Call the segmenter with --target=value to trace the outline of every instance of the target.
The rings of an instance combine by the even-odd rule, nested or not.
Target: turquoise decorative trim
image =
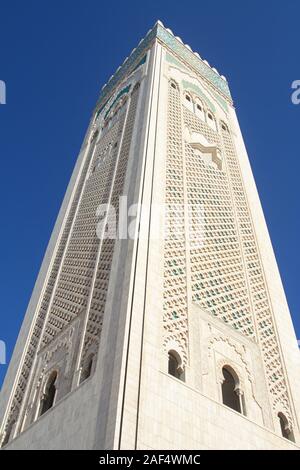
[[[188,69],[178,60],[173,57],[170,53],[166,52],[165,59],[166,57],[167,62],[168,62],[178,67],[182,70],[183,70],[187,71]],[[225,100],[220,96],[216,93],[211,90],[211,91],[215,98],[219,103],[221,105],[225,112],[228,112],[228,106]],[[196,91],[203,97],[203,99],[207,100],[206,96],[200,91],[199,87]],[[190,89],[191,88],[195,86],[194,85],[190,83],[189,84]],[[211,103],[211,107],[215,106],[210,102]]]
[[[109,100],[107,100],[97,111],[96,113],[95,120],[97,119],[99,115],[105,107],[107,104]]]
[[[172,64],[178,67],[187,71],[188,70],[181,62],[176,59],[170,54],[167,51],[165,56],[167,61]]]
[[[159,24],[157,24],[157,37],[165,44],[176,54],[181,57],[192,67],[204,77],[208,80],[219,90],[226,96],[231,100],[230,90],[226,81],[216,72],[212,68],[206,64],[200,59],[174,36],[170,33],[163,27]]]
[[[206,64],[184,45],[163,27],[160,23],[156,23],[153,29],[149,31],[147,35],[133,51],[120,68],[116,72],[102,90],[96,105],[96,112],[99,112],[98,108],[101,103],[101,111],[105,106],[107,104],[109,95],[119,82],[126,76],[133,72],[139,66],[146,61],[146,57],[141,57],[150,47],[155,39],[157,38],[171,50],[174,54],[183,59],[186,63],[197,71],[201,75],[210,82],[231,101],[231,96],[227,82],[216,72]]]
[[[144,56],[138,63],[134,68],[132,71],[132,72],[134,71],[146,62],[147,55],[145,54]],[[97,119],[99,114],[100,114],[107,104],[108,103],[108,99],[101,107],[97,112],[96,114],[96,118],[94,119]],[[117,98],[116,99],[118,98],[120,94],[119,94]]]
[[[223,108],[225,112],[228,112],[228,107],[227,103],[223,98],[216,94],[217,93],[212,92],[215,98]]]
[[[131,87],[131,85],[128,85],[128,86],[122,89],[118,94],[106,112],[104,118],[106,118],[110,111],[116,103],[121,97],[123,94],[128,93]],[[97,116],[98,118],[98,113]]]
[[[123,64],[116,72],[102,90],[96,106],[98,106],[107,96],[118,83],[127,75],[131,73],[143,63],[143,60],[146,61],[146,56],[140,59],[141,55],[148,49],[150,45],[156,36],[156,26],[153,29],[149,31],[147,35],[133,51]]]
[[[133,72],[146,62],[147,54],[144,55],[144,56],[138,63],[134,68],[132,72]]]
[[[184,80],[182,80],[182,84],[184,89],[190,89],[196,92],[206,103],[212,112],[215,112],[216,110],[215,106],[214,105],[206,96],[198,86],[194,84]]]

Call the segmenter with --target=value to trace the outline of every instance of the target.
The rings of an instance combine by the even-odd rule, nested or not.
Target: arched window
[[[80,382],[82,382],[86,380],[91,376],[93,367],[94,357],[92,354],[88,359],[88,360],[85,366],[83,367],[81,375],[81,379]]]
[[[278,413],[278,417],[279,419],[282,436],[287,439],[293,442],[295,442],[293,432],[290,430],[287,418],[285,416],[283,413]]]
[[[171,82],[170,80],[170,84],[173,89],[178,90],[178,86],[177,83],[172,80]]]
[[[181,360],[179,355],[174,351],[169,351],[168,356],[168,373],[174,377],[183,381],[184,381],[184,371],[181,366]]]
[[[227,367],[223,367],[222,372],[224,379],[222,383],[222,394],[223,404],[227,406],[240,413],[242,413],[242,408],[241,404],[240,395],[238,392],[237,382],[237,378],[234,377],[231,371]]]
[[[47,412],[47,411],[53,407],[57,389],[56,388],[57,373],[55,370],[50,376],[46,385],[44,395],[42,399],[40,416],[41,415],[42,415]]]
[[[217,127],[215,119],[213,115],[209,110],[207,113],[207,124],[216,131],[217,129]]]
[[[223,131],[229,132],[228,127],[222,120],[221,122],[221,127]]]
[[[191,96],[190,97],[189,93],[184,93],[184,104],[189,110],[193,112],[194,110],[194,106]]]
[[[140,87],[140,82],[137,82],[134,86],[133,91],[132,89],[132,94],[136,92]]]
[[[201,102],[197,98],[195,105],[195,113],[198,117],[204,121],[205,119],[204,108]]]

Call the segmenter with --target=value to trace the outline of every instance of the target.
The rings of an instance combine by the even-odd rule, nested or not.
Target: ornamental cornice
[[[140,42],[136,48],[132,50],[131,54],[125,59],[123,63],[110,78],[108,82],[102,88],[95,110],[97,112],[105,105],[115,87],[127,76],[146,61],[146,53],[156,39],[165,47],[179,58],[184,63],[194,70],[219,92],[228,101],[232,104],[232,100],[228,84],[224,76],[220,75],[218,71],[213,67],[211,67],[207,61],[202,59],[198,53],[192,51],[189,45],[183,43],[181,39],[173,34],[171,30],[164,27],[159,20],[154,26]]]

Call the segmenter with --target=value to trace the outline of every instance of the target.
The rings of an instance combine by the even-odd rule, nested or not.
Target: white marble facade
[[[11,449],[297,449],[299,445],[300,379],[300,356],[290,315],[255,184],[226,79],[158,22],[102,90],[77,161],[25,318],[1,394],[0,411],[2,446]],[[152,209],[143,218],[138,211],[140,237],[133,239],[98,239],[96,232],[98,204],[109,202],[119,211],[120,195],[127,195],[128,204],[140,203]],[[163,207],[162,225],[170,236],[162,240],[154,236],[154,210],[156,206]],[[200,205],[203,219],[196,218],[194,211]]]

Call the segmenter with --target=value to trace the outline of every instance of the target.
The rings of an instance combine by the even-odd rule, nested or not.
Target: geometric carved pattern
[[[186,179],[188,203],[191,208],[199,204],[202,208],[204,233],[202,243],[195,246],[190,245],[192,290],[193,294],[193,301],[240,332],[255,340],[255,334],[249,294],[247,287],[238,232],[231,198],[228,178],[225,169],[221,170],[215,165],[208,165],[202,160],[189,143],[185,143]],[[202,120],[183,106],[184,124],[192,131],[200,133],[211,143],[215,142],[220,148],[220,139],[217,132],[212,129]],[[199,232],[199,228],[194,225],[198,222],[191,219],[190,224],[190,231]]]
[[[42,344],[42,348],[55,338],[58,333],[62,330],[76,317],[86,311],[95,265],[99,241],[95,229],[97,221],[96,212],[98,206],[108,201],[111,180],[116,160],[117,148],[113,148],[119,133],[119,129],[123,129],[124,113],[122,118],[106,133],[96,146],[92,164],[92,169],[100,157],[102,163],[87,179],[76,217],[76,218],[61,269],[53,300],[48,317]]]
[[[283,365],[275,331],[272,308],[270,302],[260,259],[255,235],[252,224],[251,215],[246,198],[236,152],[229,132],[222,129],[222,138],[228,166],[240,230],[240,235],[247,267],[247,274],[253,305],[254,314],[256,319],[258,335],[260,345],[265,366],[265,370],[274,412],[277,414],[278,409],[284,412],[290,424],[292,425],[292,414]]]
[[[163,308],[164,348],[179,349],[183,367],[188,363],[188,308],[187,275],[191,281],[192,300],[213,315],[260,345],[265,367],[265,371],[274,412],[284,412],[291,428],[293,420],[285,374],[275,330],[273,315],[246,196],[237,156],[230,133],[226,129],[214,130],[182,104],[181,92],[169,82],[167,136],[166,182],[165,199],[167,208],[165,218],[167,237],[164,242],[164,301]],[[17,421],[34,361],[40,349],[47,350],[44,369],[50,358],[67,339],[60,337],[61,332],[66,332],[75,318],[87,315],[87,325],[84,336],[81,364],[85,363],[91,348],[99,346],[115,240],[103,240],[98,258],[99,240],[96,235],[96,209],[99,204],[107,202],[110,194],[118,215],[118,199],[123,190],[138,96],[136,89],[132,94],[124,131],[125,113],[106,131],[96,147],[96,139],[91,143],[62,232],[37,313],[6,421],[6,431]],[[183,56],[193,69],[209,80],[230,100],[228,85],[220,76],[184,46],[160,25],[156,25],[104,89],[100,98],[102,103],[123,75],[134,70],[156,36],[175,53]],[[202,136],[222,153],[224,165],[208,165],[205,158],[191,142],[183,142],[184,127]],[[198,220],[193,216],[193,207],[200,204],[203,210],[205,234],[202,247],[186,240],[186,225],[191,233],[199,232]],[[239,354],[251,380],[249,370],[241,352],[229,341],[230,346]],[[212,341],[225,341],[221,336],[212,338],[208,350],[212,347]],[[186,220],[185,202],[192,208]],[[117,145],[122,133],[122,149]],[[114,184],[111,192],[111,182],[115,173]],[[187,269],[187,253],[190,261]]]
[[[184,202],[183,152],[182,145],[182,139],[181,106],[180,95],[178,90],[169,85],[168,112],[167,152],[166,173],[166,191],[165,196],[166,212],[165,217],[166,235],[164,243],[164,304],[163,306],[164,346],[166,350],[169,342],[174,341],[178,344],[178,348],[182,355],[181,359],[184,367],[188,360],[188,333],[187,300],[186,257]]]
[[[108,289],[108,285],[115,243],[114,239],[107,238],[103,242],[96,273],[95,283],[93,287],[93,291],[90,310],[89,310],[87,326],[85,333],[83,354],[80,361],[83,363],[91,345],[99,344],[107,293]],[[123,194],[123,190],[128,160],[137,105],[138,101],[139,90],[136,86],[132,93],[123,137],[112,190],[111,199],[111,203],[115,210],[117,221],[119,213],[119,197]],[[111,186],[112,178],[107,179],[107,191],[109,191]],[[114,150],[118,152],[118,145]],[[119,136],[121,130],[123,126],[120,126]],[[100,172],[102,176],[102,168]]]
[[[249,209],[236,153],[230,133],[225,126],[215,130],[182,103],[184,98],[172,82],[169,83],[166,181],[166,204],[178,204],[166,213],[166,224],[169,237],[165,242],[164,259],[165,264],[164,277],[164,348],[172,340],[176,339],[179,349],[185,351],[185,361],[187,361],[188,341],[187,289],[187,275],[191,277],[192,301],[250,339],[259,343],[262,353],[273,410],[276,417],[279,409],[285,414],[291,426],[293,421],[286,381],[274,325],[273,316]],[[209,145],[217,146],[222,155],[223,165],[208,164],[194,145],[187,141],[182,144],[183,126],[188,129],[190,135],[203,135]],[[184,235],[184,193],[189,207],[189,235],[200,232],[199,221],[194,215],[194,207],[201,207],[203,216],[202,227],[204,234],[202,243],[187,242]],[[186,250],[188,250],[190,271],[187,273],[187,263]],[[172,232],[172,226],[176,222],[176,237]]]
[[[228,83],[213,69],[178,40],[174,35],[159,24],[157,24],[157,37],[173,52],[181,58],[183,58],[185,62],[201,76],[203,77],[211,83],[223,94],[229,99],[231,99]]]
[[[21,371],[13,398],[10,407],[6,421],[5,431],[9,430],[13,422],[16,422],[18,418],[29,376],[36,353],[41,333],[56,279],[61,263],[69,234],[78,203],[92,156],[94,146],[91,144],[77,187],[69,212],[67,215],[64,228],[58,244],[58,248],[54,259],[49,278],[47,283],[45,289],[37,315],[28,347],[26,352]]]
[[[51,273],[47,284],[23,366],[18,385],[6,423],[6,431],[10,432],[11,426],[18,418],[26,387],[32,387],[38,377],[33,377],[29,385],[28,380],[39,342],[41,350],[51,350],[52,344],[74,319],[87,315],[87,325],[84,333],[83,350],[79,362],[83,364],[90,349],[96,350],[99,344],[114,247],[114,239],[103,240],[99,257],[97,257],[100,242],[96,232],[97,222],[96,212],[99,205],[107,203],[111,194],[111,201],[118,214],[118,202],[123,190],[139,91],[136,86],[128,104],[129,108],[125,123],[126,107],[118,106],[115,116],[108,119],[112,125],[105,129],[98,143],[94,139],[86,159],[82,173],[58,248]],[[87,312],[88,300],[91,296],[90,310]],[[114,185],[111,193],[111,188],[114,172],[115,174]],[[122,136],[121,150],[118,147]],[[92,282],[96,269],[95,282]],[[44,328],[44,333],[41,339],[41,333]]]
[[[176,55],[184,58],[191,68],[195,70],[203,77],[211,83],[213,83],[215,87],[231,101],[230,91],[227,83],[220,75],[201,59],[195,55],[192,51],[188,50],[177,38],[160,24],[158,22],[147,34],[137,47],[124,62],[103,88],[97,103],[97,109],[101,108],[105,106],[107,97],[118,83],[126,76],[127,76],[133,72],[143,58],[143,54],[150,48],[156,37],[170,50]]]
[[[208,345],[207,347],[208,357],[211,357],[214,349],[215,344],[219,342],[228,344],[232,348],[234,352],[238,357],[239,360],[243,365],[247,374],[247,377],[250,382],[252,382],[252,375],[250,370],[249,365],[245,357],[245,353],[243,347],[239,345],[229,337],[219,334],[215,334],[217,335],[211,336],[208,340]],[[236,368],[236,361],[232,362],[227,358],[223,358],[218,361],[216,370],[218,378],[222,380],[219,381],[222,383],[224,379],[222,369],[224,366],[229,365],[234,371]],[[244,374],[239,375],[239,380],[241,383]]]

